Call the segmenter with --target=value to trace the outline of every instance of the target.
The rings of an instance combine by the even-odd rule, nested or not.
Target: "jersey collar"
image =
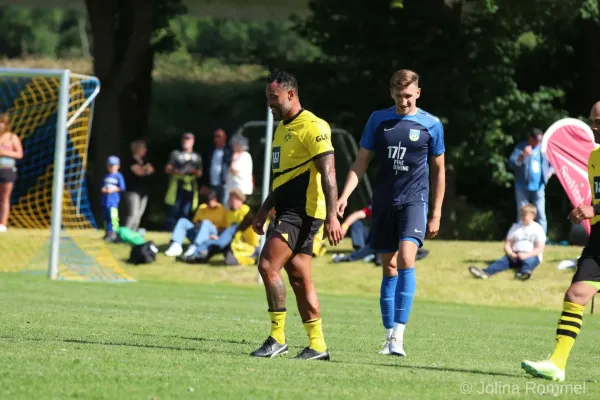
[[[287,120],[284,120],[283,123],[285,125],[287,125],[295,120],[305,109],[303,108],[301,108],[298,113],[297,113],[293,116]]]

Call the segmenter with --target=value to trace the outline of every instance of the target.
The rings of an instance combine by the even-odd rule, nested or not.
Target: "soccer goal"
[[[126,281],[133,280],[122,268],[98,236],[96,223],[89,204],[86,182],[86,174],[94,101],[100,90],[100,81],[95,77],[77,74],[67,70],[22,69],[0,68],[0,113],[8,113],[10,130],[21,140],[25,157],[17,162],[17,177],[10,199],[11,207],[7,232],[0,233],[0,272],[46,272],[51,279],[76,280]]]

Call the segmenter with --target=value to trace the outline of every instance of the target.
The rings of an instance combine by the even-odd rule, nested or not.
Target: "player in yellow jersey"
[[[549,359],[537,362],[523,361],[521,365],[524,370],[531,375],[542,378],[555,381],[564,381],[566,365],[569,354],[581,329],[584,308],[588,303],[600,290],[600,148],[591,152],[588,162],[588,172],[590,185],[592,193],[592,205],[579,205],[569,215],[570,222],[578,224],[587,219],[591,220],[591,234],[578,262],[577,270],[567,291],[564,298],[563,311],[558,322],[555,348]],[[600,143],[600,102],[597,102],[592,108],[590,117],[596,143]]]
[[[294,76],[285,72],[278,72],[269,77],[266,92],[268,104],[275,118],[281,120],[273,136],[272,153],[272,189],[256,216],[253,224],[254,230],[263,236],[265,222],[268,214],[274,207],[276,214],[275,227],[267,238],[260,257],[258,268],[265,286],[271,324],[270,335],[260,348],[253,352],[251,356],[269,358],[288,353],[288,347],[284,330],[286,315],[286,290],[281,271],[284,267],[296,297],[298,309],[309,338],[309,344],[295,358],[329,360],[330,356],[323,335],[318,297],[311,276],[311,266],[314,237],[325,222],[325,233],[331,245],[337,245],[343,236],[336,214],[337,204],[337,184],[335,170],[334,149],[331,142],[331,130],[328,123],[302,108],[298,96],[298,85]]]

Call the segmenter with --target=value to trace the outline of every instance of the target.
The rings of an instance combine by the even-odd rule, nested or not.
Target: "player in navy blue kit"
[[[386,342],[380,353],[404,356],[404,331],[410,312],[416,288],[415,260],[418,249],[423,246],[425,238],[434,238],[439,232],[442,204],[445,190],[444,143],[443,126],[438,118],[418,108],[416,102],[420,96],[419,77],[414,71],[400,70],[393,74],[390,84],[390,94],[396,106],[373,112],[367,122],[360,143],[359,153],[349,172],[343,192],[338,201],[338,215],[343,216],[348,199],[367,169],[372,157],[376,158],[379,166],[373,198],[371,240],[373,248],[381,254],[383,273],[380,302],[383,325],[386,329]],[[431,174],[431,202],[429,186],[430,170]]]
[[[104,240],[109,241],[116,241],[117,237],[116,231],[119,229],[119,218],[118,214],[121,192],[125,192],[126,188],[123,175],[119,172],[120,166],[120,161],[118,157],[114,156],[110,156],[107,161],[107,173],[103,180],[101,191],[102,192],[101,203],[102,212],[105,223],[106,233]]]

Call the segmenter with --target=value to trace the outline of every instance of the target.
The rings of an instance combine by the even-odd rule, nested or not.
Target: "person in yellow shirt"
[[[309,360],[329,360],[330,356],[323,332],[319,301],[311,274],[315,238],[323,226],[330,245],[337,245],[342,238],[340,224],[337,218],[337,187],[334,150],[331,140],[331,128],[327,122],[300,106],[298,82],[292,74],[281,71],[269,76],[266,90],[267,102],[275,118],[280,120],[273,136],[271,165],[272,171],[272,189],[257,213],[253,226],[256,233],[262,236],[268,215],[274,208],[276,217],[274,227],[267,237],[258,262],[258,270],[265,286],[271,330],[263,345],[251,353],[252,357],[271,358],[288,353],[288,345],[285,333],[285,323],[287,314],[286,301],[286,290],[281,271],[285,269],[296,297],[298,310],[307,333],[309,343],[295,358]]]
[[[180,218],[176,224],[171,239],[170,247],[166,250],[165,255],[171,257],[177,257],[182,255],[183,251],[183,243],[186,237],[192,242],[184,256],[188,256],[194,253],[197,245],[204,241],[207,236],[219,234],[218,232],[224,230],[227,226],[227,211],[223,205],[218,202],[215,191],[210,191],[207,195],[207,199],[197,210],[192,221],[185,218]],[[203,234],[200,235],[201,230]]]
[[[211,256],[224,250],[237,238],[243,240],[247,230],[252,231],[252,221],[253,217],[249,206],[245,204],[246,198],[242,191],[236,188],[229,191],[228,205],[230,210],[226,212],[225,222],[226,228],[220,232],[208,221],[204,221],[194,241],[194,251],[188,250],[183,258],[185,261],[206,262]],[[259,244],[257,239],[256,243],[255,247]],[[252,240],[245,240],[252,243]]]
[[[588,161],[588,174],[592,197],[592,204],[581,204],[574,208],[569,215],[570,221],[574,224],[579,224],[585,220],[590,220],[591,226],[591,233],[579,259],[576,272],[572,279],[572,283],[565,293],[562,312],[558,322],[555,347],[549,359],[541,361],[522,360],[521,367],[527,373],[535,377],[561,382],[565,380],[565,371],[568,358],[582,327],[584,309],[589,302],[600,290],[600,166],[600,147],[591,152]],[[600,144],[600,102],[596,102],[592,108],[590,116],[595,142]]]

